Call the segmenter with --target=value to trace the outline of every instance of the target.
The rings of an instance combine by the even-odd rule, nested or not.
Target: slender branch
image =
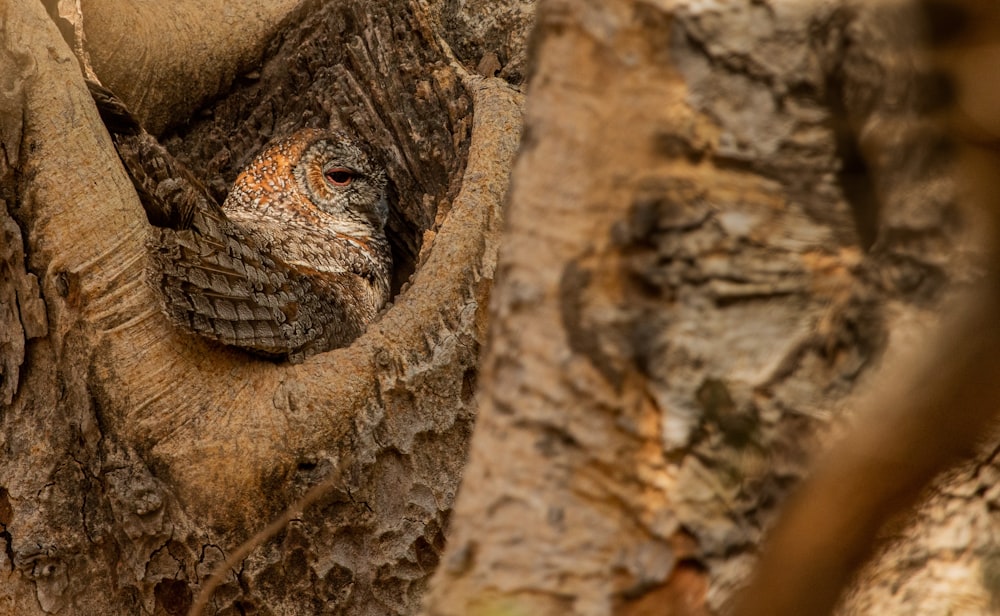
[[[188,612],[188,616],[200,616],[215,591],[223,582],[229,571],[234,570],[254,550],[279,533],[292,520],[301,516],[303,511],[323,497],[342,482],[344,470],[350,466],[350,461],[342,460],[325,479],[311,488],[299,499],[257,533],[239,546],[221,563],[217,565],[199,592]]]

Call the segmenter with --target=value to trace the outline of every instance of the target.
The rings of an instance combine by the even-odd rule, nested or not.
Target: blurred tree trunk
[[[183,614],[216,565],[311,487],[333,476],[335,488],[230,571],[207,613],[415,614],[434,570],[426,614],[719,614],[753,567],[760,538],[812,457],[883,377],[877,366],[920,346],[946,299],[972,280],[968,216],[960,211],[911,58],[916,28],[906,2],[541,2],[532,46],[526,44],[534,3],[412,0],[148,6],[95,0],[67,1],[0,0],[0,445],[1,611],[19,614]],[[397,273],[395,302],[357,343],[292,366],[261,361],[178,333],[162,318],[142,273],[147,222],[87,94],[74,50],[221,199],[241,166],[271,138],[304,126],[344,125],[384,153],[395,192],[390,228]],[[852,613],[918,613],[956,604],[986,611],[995,553],[988,527],[998,498],[990,487],[1000,468],[988,458],[952,477],[915,518],[893,527],[898,539],[844,608]],[[502,257],[497,267],[502,202],[513,165]],[[471,455],[454,515],[450,512],[467,454]],[[529,96],[523,135],[520,120],[525,75]]]
[[[946,147],[932,111],[935,92],[916,61],[921,27],[910,2],[638,2],[622,0],[598,3],[541,2],[538,9],[522,146],[515,166],[486,354],[480,372],[479,417],[441,568],[432,581],[426,614],[717,614],[751,572],[762,535],[814,453],[842,428],[859,402],[907,373],[875,371],[926,345],[943,301],[977,279],[969,213],[958,211]],[[848,613],[985,613],[989,608],[995,546],[989,528],[995,460],[988,458],[955,472],[917,517],[900,520],[888,531],[896,540],[843,609]],[[877,406],[856,420],[860,432],[886,410]],[[894,470],[885,465],[869,483],[884,487]],[[822,494],[828,518],[838,519],[837,500]],[[916,463],[927,453],[916,447],[899,464]],[[781,593],[781,562],[770,590]],[[838,550],[835,536],[823,548]]]

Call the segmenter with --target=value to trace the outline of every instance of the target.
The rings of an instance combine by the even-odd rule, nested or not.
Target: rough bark
[[[497,76],[513,84],[522,84],[528,72],[528,37],[534,23],[535,5],[534,0],[512,0],[505,2],[482,2],[463,0],[446,0],[426,3],[427,8],[439,24],[442,35],[459,60],[467,66],[474,67],[478,73],[484,76]]]
[[[0,597],[16,613],[184,613],[202,581],[228,552],[335,468],[345,479],[273,541],[251,554],[212,597],[211,613],[413,613],[426,579],[435,565],[471,429],[476,364],[498,240],[500,205],[519,128],[519,95],[499,80],[474,78],[448,59],[420,6],[407,3],[310,3],[298,22],[270,43],[260,75],[237,83],[231,93],[170,141],[204,179],[220,188],[265,140],[304,125],[347,125],[385,154],[397,195],[392,226],[403,271],[394,303],[356,344],[294,366],[261,360],[193,338],[168,326],[143,275],[147,223],[81,79],[80,66],[42,4],[28,0],[4,2],[0,55],[4,199],[3,302],[3,415],[0,516],[7,570]],[[147,122],[168,124],[187,108],[142,92],[177,84],[157,62],[172,63],[188,38],[150,56],[155,70],[131,98]],[[89,25],[85,5],[84,22],[95,71],[105,82],[130,81],[132,66],[103,67],[97,48],[126,36],[116,23]],[[210,58],[186,94],[196,100],[225,82],[242,60]],[[138,43],[156,46],[158,17],[146,14]],[[256,13],[247,34],[266,30]],[[266,45],[248,40],[239,55]]]
[[[479,417],[444,559],[429,592],[429,614],[718,614],[751,570],[760,539],[790,487],[805,474],[812,454],[841,426],[864,395],[895,374],[872,370],[887,352],[895,359],[931,328],[943,297],[977,276],[967,262],[969,244],[930,107],[926,85],[912,66],[914,23],[906,3],[654,2],[539,3],[522,148],[516,163],[487,349],[481,372]],[[990,540],[965,534],[945,543],[918,525],[911,528],[910,563],[889,559],[870,573],[852,613],[912,613],[965,599],[968,587],[928,586],[894,598],[885,595],[893,580],[918,583],[905,567],[933,572],[937,557],[971,576]],[[953,528],[983,517],[977,510],[990,502],[971,495],[981,479],[965,476],[961,503],[932,509]],[[963,559],[948,558],[948,549],[963,549]]]

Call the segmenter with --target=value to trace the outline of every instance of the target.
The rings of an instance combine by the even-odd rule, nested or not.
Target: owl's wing
[[[206,337],[269,357],[288,357],[299,353],[324,336],[325,317],[330,311],[317,304],[321,297],[314,281],[296,270],[277,261],[259,248],[254,240],[228,220],[218,222],[218,229],[206,233],[197,226],[183,230],[159,229],[159,239],[151,244],[152,278],[164,295],[166,312],[173,320]]]
[[[111,136],[119,156],[128,172],[151,224],[157,227],[175,229],[186,229],[192,226],[195,215],[199,213],[216,217],[224,217],[219,205],[203,185],[181,162],[176,159],[151,135],[143,129],[121,100],[108,90],[95,82],[88,80],[87,84],[103,121]]]
[[[150,243],[150,280],[162,294],[165,312],[175,322],[206,337],[265,356],[299,358],[314,345],[330,337],[337,311],[321,304],[329,295],[320,288],[328,282],[312,280],[307,273],[275,259],[250,233],[226,217],[224,211],[192,173],[141,126],[119,99],[97,83],[88,82],[92,95],[154,230]]]

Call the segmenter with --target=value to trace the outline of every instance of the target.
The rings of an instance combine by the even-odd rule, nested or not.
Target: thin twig
[[[333,488],[341,484],[344,471],[350,464],[342,459],[325,479],[308,490],[305,494],[265,527],[239,546],[221,563],[215,567],[214,571],[202,587],[188,612],[188,616],[200,616],[214,592],[223,581],[230,570],[234,570],[255,549],[278,534],[290,521],[301,516],[302,512],[308,507],[330,492]]]

